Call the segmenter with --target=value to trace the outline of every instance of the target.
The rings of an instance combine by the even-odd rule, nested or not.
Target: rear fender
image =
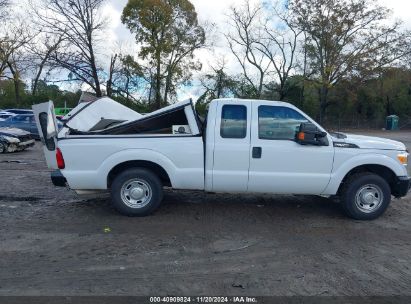
[[[107,158],[102,164],[99,168],[97,174],[101,177],[101,185],[98,189],[107,188],[107,178],[111,170],[118,165],[126,162],[133,161],[148,161],[156,164],[162,167],[167,173],[170,179],[171,184],[173,187],[177,184],[176,181],[176,175],[177,169],[171,160],[162,154],[156,151],[148,149],[129,149],[114,154]]]

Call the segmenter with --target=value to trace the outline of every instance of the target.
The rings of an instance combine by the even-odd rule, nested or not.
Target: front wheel
[[[117,211],[128,216],[147,216],[156,210],[161,203],[163,196],[163,190],[161,181],[155,174],[148,170],[140,168],[133,168],[122,172],[114,178],[111,188],[111,194],[113,205]]]
[[[389,184],[381,177],[372,173],[360,173],[352,176],[346,181],[343,187],[341,195],[342,205],[345,212],[351,218],[359,220],[372,220],[377,218],[385,212],[391,201],[391,192]]]

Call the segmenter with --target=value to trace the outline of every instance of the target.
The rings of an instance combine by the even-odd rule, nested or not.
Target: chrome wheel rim
[[[150,186],[146,181],[139,179],[132,179],[123,184],[121,191],[121,197],[124,204],[131,208],[135,208],[136,209],[145,207],[150,201],[152,197],[152,190]]]
[[[365,185],[357,191],[356,197],[355,199],[356,205],[358,209],[365,213],[372,213],[380,207],[383,202],[384,198],[381,188],[376,185]]]

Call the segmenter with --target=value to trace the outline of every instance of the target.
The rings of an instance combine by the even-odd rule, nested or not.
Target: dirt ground
[[[111,208],[109,198],[90,199],[86,200],[63,188],[55,188],[51,183],[39,144],[26,152],[0,156],[0,295],[208,295],[311,295],[346,295],[369,296],[411,295],[411,196],[393,201],[383,218],[370,222],[354,221],[344,217],[337,202],[318,197],[230,195],[167,191],[162,207],[152,216],[144,218],[130,218],[119,215]],[[401,140],[411,149],[411,132],[386,133],[374,132],[371,134]]]

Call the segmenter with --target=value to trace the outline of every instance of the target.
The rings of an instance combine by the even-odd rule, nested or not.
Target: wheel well
[[[157,164],[149,161],[144,161],[137,160],[133,161],[128,161],[117,165],[109,172],[107,180],[107,185],[109,189],[113,181],[116,176],[120,173],[127,169],[134,168],[144,168],[149,170],[154,173],[159,177],[163,184],[163,186],[167,186],[167,187],[171,186],[171,181],[167,173],[164,168]]]
[[[349,177],[355,174],[362,173],[373,173],[380,176],[381,177],[390,185],[391,190],[393,189],[393,185],[395,185],[396,181],[396,176],[394,172],[390,169],[387,167],[381,165],[377,165],[371,164],[369,165],[365,165],[359,166],[355,168],[348,172],[342,181],[338,191],[338,195],[339,194],[343,184],[344,184]]]

